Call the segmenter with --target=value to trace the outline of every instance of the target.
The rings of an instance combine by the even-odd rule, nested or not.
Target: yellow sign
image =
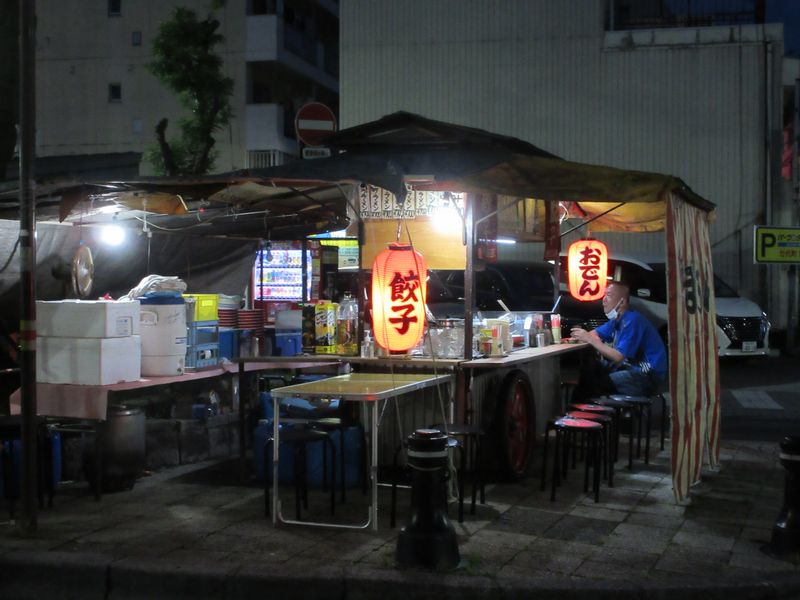
[[[800,227],[773,227],[755,226],[754,231],[754,263],[800,263]]]

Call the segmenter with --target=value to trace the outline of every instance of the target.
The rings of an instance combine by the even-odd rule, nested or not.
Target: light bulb
[[[111,246],[118,246],[125,240],[125,231],[121,226],[112,224],[113,225],[107,225],[102,228],[101,235],[101,240],[105,243]]]

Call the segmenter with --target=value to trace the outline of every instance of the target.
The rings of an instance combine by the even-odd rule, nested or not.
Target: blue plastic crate
[[[208,367],[217,365],[219,361],[219,348],[218,344],[201,344],[203,345],[189,346],[187,350],[185,365],[187,369],[194,369]]]
[[[20,494],[21,480],[21,440],[0,442],[3,453],[11,453],[12,458],[11,473],[11,497],[18,498]],[[61,437],[60,432],[49,432],[51,444],[52,478],[54,487],[61,480],[62,474],[62,458]],[[0,460],[0,498],[4,498],[6,494],[5,485],[4,460]]]
[[[199,322],[187,323],[187,345],[192,346],[214,344],[218,344],[218,325],[217,321],[201,321]]]
[[[302,338],[300,332],[292,333],[280,333],[276,332],[275,337],[274,355],[279,356],[296,356],[302,354]]]

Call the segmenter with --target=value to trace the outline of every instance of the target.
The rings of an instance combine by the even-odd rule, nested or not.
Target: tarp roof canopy
[[[690,203],[710,212],[714,205],[693,193],[680,179],[665,175],[569,162],[519,139],[434,120],[401,111],[372,122],[343,130],[325,140],[334,153],[330,158],[298,161],[271,168],[239,171],[210,176],[187,178],[154,177],[120,182],[66,182],[37,187],[38,203],[44,207],[57,201],[60,221],[92,204],[114,203],[127,208],[166,216],[151,218],[154,225],[193,234],[214,235],[264,236],[267,232],[274,238],[288,239],[309,233],[340,228],[346,224],[346,204],[352,190],[346,186],[365,183],[384,188],[403,198],[409,185],[416,190],[492,193],[571,203],[570,215],[588,217],[610,209],[605,203],[625,203],[597,221],[593,228],[635,231],[654,231],[664,229],[664,200],[666,192],[678,193]],[[8,213],[17,210],[12,192],[0,193],[0,217],[15,218]]]

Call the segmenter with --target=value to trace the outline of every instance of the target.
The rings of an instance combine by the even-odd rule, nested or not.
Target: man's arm
[[[588,331],[581,328],[573,328],[570,335],[573,339],[590,344],[596,350],[606,359],[615,363],[619,363],[625,360],[625,356],[619,351],[603,342],[596,330]]]

